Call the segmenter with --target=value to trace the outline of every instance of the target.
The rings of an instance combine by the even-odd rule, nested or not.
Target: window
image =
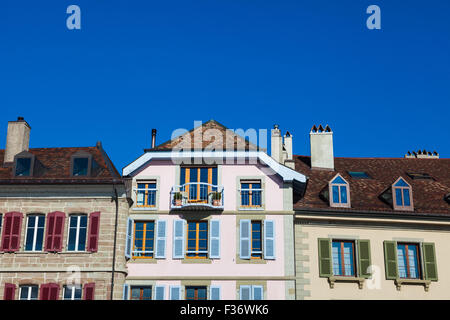
[[[330,202],[330,206],[335,207],[350,207],[350,199],[349,184],[338,174],[331,181],[329,184]]]
[[[239,289],[240,295],[240,300],[263,300],[264,296],[263,297],[264,290],[263,286],[259,285],[241,285]]]
[[[154,254],[155,225],[155,221],[138,221],[134,223],[134,244],[132,254],[132,258],[153,258]]]
[[[67,251],[85,251],[86,247],[87,222],[87,215],[71,215],[69,219],[69,229],[68,244]]]
[[[187,222],[187,241],[186,258],[207,258],[208,252],[208,221],[200,221],[198,222]]]
[[[63,300],[81,300],[82,298],[82,289],[81,285],[67,285],[65,286],[64,287]]]
[[[332,251],[333,271],[333,275],[340,276],[356,276],[355,267],[355,241],[348,241],[332,240]]]
[[[144,183],[138,183],[137,186],[138,186],[137,191],[137,204],[136,202],[137,207],[155,207],[156,205],[156,197],[157,187],[156,182],[146,182]]]
[[[38,298],[38,286],[36,285],[23,285],[25,286],[20,286],[20,294],[19,299],[22,300],[37,300]]]
[[[413,211],[412,195],[412,191],[411,187],[404,179],[400,177],[392,186],[393,194],[393,205],[394,209],[403,210],[408,210]]]
[[[146,286],[142,287],[132,286],[131,289],[131,300],[151,300],[152,298],[152,287],[150,286]]]
[[[348,173],[352,178],[357,179],[371,179],[371,177],[366,173],[368,172],[360,171],[348,171]]]
[[[32,169],[31,171],[32,158],[30,157],[24,157],[22,158],[16,158],[15,171],[15,176],[19,177],[24,176],[30,176]]]
[[[418,244],[414,244],[398,243],[397,246],[398,270],[399,276],[400,278],[415,279],[421,279],[420,272],[419,248]]]
[[[262,259],[262,221],[251,221],[251,233],[252,231],[251,240],[251,259]]]
[[[218,178],[217,173],[217,167],[182,167],[180,173],[180,184],[181,186],[185,185],[180,191],[185,193],[187,198],[187,203],[208,203],[208,197],[213,191],[217,191],[217,182]]]
[[[73,162],[72,175],[75,176],[87,176],[88,174],[88,172],[89,158],[83,158],[79,157],[81,158],[73,158]]]
[[[205,286],[186,286],[185,290],[186,292],[186,300],[207,300],[207,287]]]
[[[241,197],[241,207],[246,208],[260,208],[262,205],[262,192],[261,181],[241,181],[241,187],[240,191]]]
[[[27,219],[26,240],[25,247],[25,251],[42,251],[43,245],[44,229],[45,219],[44,215],[28,215]]]

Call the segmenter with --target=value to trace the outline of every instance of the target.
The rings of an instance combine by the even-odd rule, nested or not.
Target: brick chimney
[[[318,128],[314,125],[310,132],[311,161],[311,168],[317,168],[330,170],[334,170],[333,138],[333,133],[331,129],[328,125],[324,128],[320,124]]]
[[[12,165],[14,161],[14,157],[18,154],[23,151],[28,151],[29,147],[30,133],[31,128],[27,122],[25,121],[23,117],[18,117],[17,121],[8,121],[7,137],[5,153],[4,160],[4,166]]]

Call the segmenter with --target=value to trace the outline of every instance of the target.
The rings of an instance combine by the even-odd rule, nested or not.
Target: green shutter
[[[331,239],[325,238],[319,238],[318,241],[319,263],[319,271],[320,277],[328,277],[332,276],[332,269],[331,248]]]
[[[368,269],[371,264],[370,244],[370,240],[359,240],[357,241],[358,249],[358,258],[359,272],[359,276],[365,278],[370,278],[371,274]]]
[[[395,241],[384,241],[384,249],[385,263],[386,279],[390,280],[395,279],[398,277],[397,255],[397,245]]]
[[[437,269],[436,257],[435,252],[435,247],[434,243],[423,243],[422,246],[424,273],[425,280],[429,280],[436,281],[438,280]]]

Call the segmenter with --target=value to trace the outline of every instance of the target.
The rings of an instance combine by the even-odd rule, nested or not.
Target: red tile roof
[[[0,151],[0,184],[57,184],[61,183],[90,184],[99,184],[122,183],[121,176],[100,145],[96,147],[79,147],[57,148],[30,148],[28,151],[33,154],[43,168],[39,174],[35,174],[31,177],[13,177],[13,167],[3,167],[5,149]],[[71,176],[71,156],[80,151],[90,153],[100,168],[91,176],[75,177]]]
[[[384,158],[334,158],[335,171],[330,171],[310,168],[311,160],[309,156],[295,156],[295,169],[308,177],[307,187],[304,196],[294,200],[294,209],[323,209],[365,211],[394,212],[392,206],[380,199],[380,195],[392,185],[400,175],[412,186],[414,209],[415,214],[450,214],[450,205],[445,199],[446,194],[450,194],[450,159]],[[339,172],[348,182],[350,186],[351,208],[330,208],[329,204],[319,196],[322,190],[327,187],[329,182]],[[434,180],[423,180],[411,179],[406,172],[419,173],[428,173]],[[350,176],[347,171],[365,171],[372,179],[357,179]]]

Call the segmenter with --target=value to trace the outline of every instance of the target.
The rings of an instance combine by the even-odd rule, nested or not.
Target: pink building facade
[[[293,194],[302,190],[306,180],[305,176],[279,163],[238,135],[231,137],[236,144],[243,143],[245,148],[239,151],[235,148],[218,151],[205,148],[188,148],[184,145],[182,152],[175,151],[175,142],[182,145],[193,136],[201,136],[203,144],[209,130],[226,134],[228,130],[214,121],[210,121],[178,138],[148,150],[140,157],[122,170],[133,204],[130,209],[126,234],[126,253],[128,274],[123,290],[124,299],[205,300],[232,300],[295,299],[294,231],[293,220]]]

